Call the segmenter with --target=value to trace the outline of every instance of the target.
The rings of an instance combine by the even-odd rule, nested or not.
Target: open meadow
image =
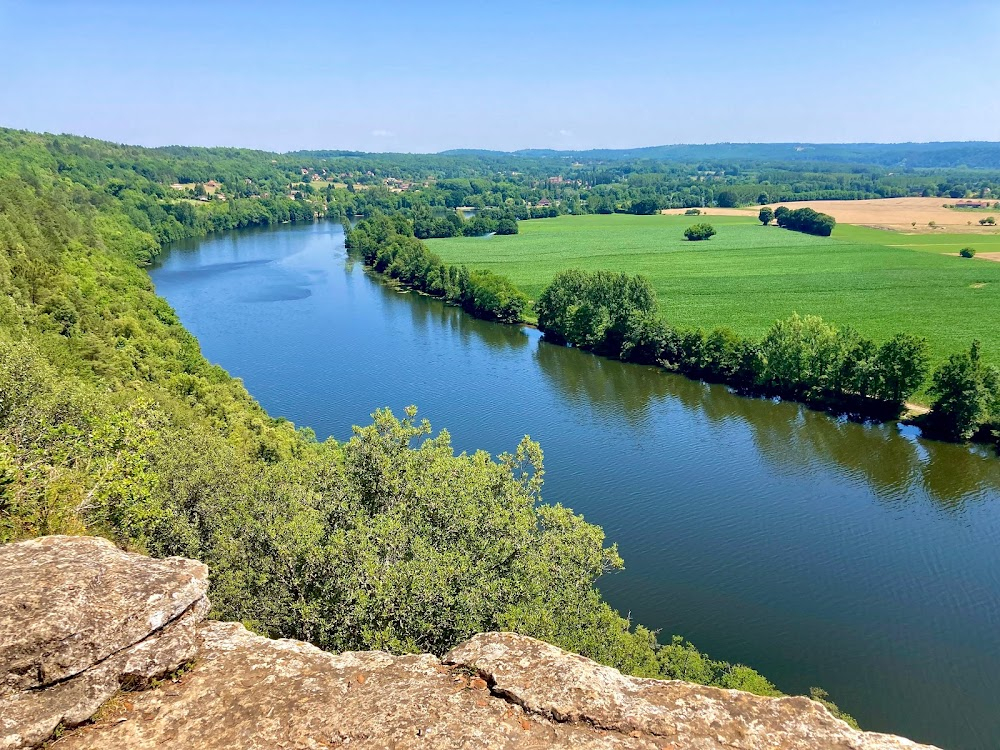
[[[851,326],[879,342],[900,331],[927,337],[935,364],[979,338],[989,361],[1000,362],[1000,263],[981,258],[966,259],[956,256],[960,248],[973,245],[979,255],[1000,252],[1000,235],[912,235],[839,224],[831,238],[809,236],[739,217],[708,216],[718,233],[708,241],[688,242],[681,236],[684,228],[702,219],[688,216],[578,215],[519,222],[519,235],[430,240],[427,245],[447,262],[491,270],[507,275],[534,300],[558,271],[573,268],[647,274],[656,288],[662,313],[673,325],[710,328],[725,325],[743,335],[761,336],[775,320],[793,314],[814,314],[840,326]]]

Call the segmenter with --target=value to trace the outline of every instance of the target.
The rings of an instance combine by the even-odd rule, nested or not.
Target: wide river
[[[313,428],[320,437],[348,438],[376,407],[415,404],[436,428],[447,428],[460,450],[511,451],[525,433],[540,441],[546,456],[545,501],[565,503],[602,527],[626,560],[626,570],[599,581],[611,604],[667,637],[681,633],[712,657],[750,664],[790,693],[820,685],[867,729],[890,731],[956,750],[996,750],[1000,736],[1000,460],[986,451],[922,440],[899,425],[863,426],[807,410],[799,405],[736,397],[722,388],[548,344],[533,330],[481,322],[439,301],[395,291],[373,280],[345,256],[340,225],[320,224],[238,232],[174,246],[150,272],[158,290],[198,338],[206,357],[240,378],[270,413]]]

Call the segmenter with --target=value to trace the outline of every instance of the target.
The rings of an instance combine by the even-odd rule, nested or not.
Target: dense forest
[[[624,564],[601,530],[563,506],[544,504],[541,493],[544,472],[541,447],[527,438],[505,455],[455,454],[446,431],[434,434],[413,408],[399,416],[380,410],[345,443],[319,442],[309,430],[269,417],[235,378],[203,359],[198,344],[154,290],[142,266],[170,239],[243,226],[343,214],[352,192],[332,187],[326,195],[293,189],[303,167],[285,167],[276,155],[228,149],[136,149],[80,138],[3,131],[0,153],[0,509],[0,542],[51,533],[93,533],[153,555],[184,555],[204,560],[212,569],[214,616],[242,621],[263,634],[304,639],[326,648],[441,652],[479,630],[512,630],[536,636],[636,675],[679,678],[776,695],[777,688],[749,667],[709,659],[681,638],[659,643],[656,633],[621,616],[603,601],[594,583]],[[467,289],[486,286],[475,271],[468,273]],[[395,233],[401,242],[419,242],[406,230]]]

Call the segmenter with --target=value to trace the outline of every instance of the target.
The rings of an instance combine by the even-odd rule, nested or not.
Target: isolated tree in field
[[[996,224],[996,220],[994,216],[990,216],[979,220],[979,224],[985,226],[987,225],[992,226]]]
[[[965,247],[960,250],[960,256],[964,258],[973,258],[975,255],[975,249],[971,247]]]
[[[712,225],[705,223],[700,223],[690,226],[685,230],[684,235],[689,241],[697,241],[706,240],[717,233]]]
[[[954,354],[934,372],[930,394],[936,398],[932,405],[931,421],[935,429],[955,439],[969,439],[1000,410],[1000,370],[981,361],[980,342],[975,340],[968,353]]]
[[[768,226],[773,219],[774,221],[774,211],[769,207],[766,206],[762,208],[761,207],[758,217],[761,222],[764,226]]]

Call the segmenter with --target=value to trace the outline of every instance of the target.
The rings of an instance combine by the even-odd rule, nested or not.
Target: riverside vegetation
[[[816,407],[864,417],[895,418],[906,408],[907,399],[923,388],[931,369],[926,338],[899,332],[879,344],[850,328],[839,328],[815,316],[792,316],[774,323],[761,340],[742,337],[725,326],[711,330],[674,328],[660,316],[656,293],[648,278],[609,271],[561,271],[542,292],[534,306],[539,329],[551,340],[627,361],[658,365],[692,377],[730,384],[741,392],[795,399]],[[413,225],[403,216],[376,215],[347,230],[347,244],[374,270],[422,292],[454,301],[477,317],[514,323],[523,317],[528,299],[508,278],[488,271],[471,272],[464,266],[447,265],[413,236]],[[952,355],[934,371],[930,393],[934,398],[931,412],[920,419],[923,426],[933,436],[951,440],[979,439],[1000,442],[1000,371],[981,359],[979,341],[973,341],[970,353]],[[804,209],[793,212],[777,212],[789,227],[813,233],[814,225],[831,228],[823,214]],[[699,229],[695,234],[706,239],[713,234]]]
[[[410,410],[401,418],[381,409],[345,443],[319,442],[311,432],[268,416],[237,380],[208,362],[140,268],[168,239],[247,224],[312,218],[316,204],[289,198],[239,197],[203,202],[172,194],[166,185],[182,174],[236,172],[223,184],[240,185],[239,169],[261,168],[251,180],[282,180],[265,158],[229,150],[135,150],[80,138],[6,133],[0,169],[0,542],[53,533],[93,533],[156,556],[181,555],[201,559],[211,567],[215,616],[242,621],[263,634],[304,639],[328,649],[382,649],[441,653],[477,631],[513,630],[555,643],[638,676],[684,678],[773,696],[776,686],[748,667],[712,660],[681,639],[658,644],[655,632],[629,622],[603,601],[594,583],[623,562],[601,530],[567,508],[542,503],[543,453],[529,438],[496,459],[483,452],[455,455],[446,432],[436,434]],[[463,286],[473,297],[490,284],[472,272]],[[447,284],[463,289],[462,272],[454,282],[449,269]],[[407,241],[393,259],[417,247]],[[396,216],[376,225],[401,226]]]

